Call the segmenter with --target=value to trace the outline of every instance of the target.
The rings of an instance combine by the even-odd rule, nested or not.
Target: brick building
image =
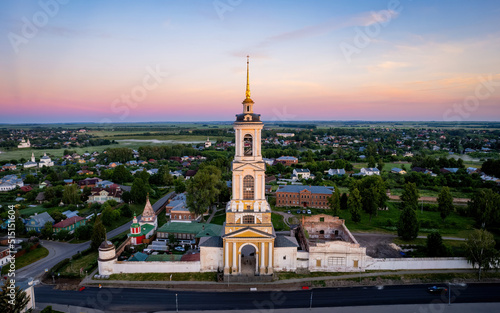
[[[298,159],[296,157],[290,156],[281,156],[274,161],[277,163],[281,163],[286,166],[289,166],[293,164],[297,164],[298,163]]]
[[[324,209],[328,209],[328,200],[333,193],[332,188],[321,186],[312,186],[290,185],[279,188],[276,192],[276,207],[298,207],[298,206]]]

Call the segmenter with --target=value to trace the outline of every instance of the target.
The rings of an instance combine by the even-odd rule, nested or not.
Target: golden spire
[[[249,76],[249,57],[247,54],[247,75],[246,92],[246,100],[250,100],[251,101],[250,95],[250,91]]]

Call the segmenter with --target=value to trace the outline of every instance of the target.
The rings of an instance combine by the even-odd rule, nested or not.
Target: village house
[[[63,230],[67,230],[71,233],[73,233],[75,229],[86,224],[87,220],[85,218],[78,216],[73,216],[59,222],[53,225],[53,229],[54,233],[58,233]]]
[[[292,180],[296,181],[297,180],[314,178],[311,174],[309,170],[310,169],[297,169],[297,168],[293,170],[292,176]]]
[[[379,175],[380,175],[380,170],[377,168],[361,168],[360,173],[360,175],[364,176]]]
[[[122,195],[122,191],[119,185],[115,184],[105,188],[100,187],[96,187],[92,189],[91,194],[88,199],[86,203],[101,203],[101,204],[109,200],[114,200],[118,202],[122,202],[121,195]]]
[[[47,222],[51,222],[53,225],[54,221],[54,220],[47,212],[43,212],[39,214],[35,213],[32,217],[31,215],[29,219],[26,223],[26,231],[28,232],[32,230],[39,232],[41,231]]]

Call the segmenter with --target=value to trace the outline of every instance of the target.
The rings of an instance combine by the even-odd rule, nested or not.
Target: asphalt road
[[[126,312],[141,312],[165,310],[176,311],[176,297],[179,311],[194,310],[255,310],[259,312],[271,312],[276,309],[297,308],[309,308],[311,304],[313,308],[326,307],[381,305],[406,304],[422,304],[422,309],[415,312],[433,312],[437,309],[448,305],[448,294],[428,294],[427,289],[428,285],[405,285],[396,286],[329,288],[296,291],[252,292],[196,292],[176,291],[160,289],[96,288],[87,288],[82,291],[68,291],[54,290],[49,286],[36,286],[35,291],[36,301],[40,303],[71,305],[87,307],[99,310]],[[471,284],[462,286],[456,285],[451,288],[452,303],[500,302],[500,284]]]
[[[72,244],[63,242],[59,242],[42,240],[42,245],[49,250],[49,255],[46,257],[38,261],[28,265],[16,271],[16,277],[21,278],[38,278],[42,276],[46,269],[50,269],[58,263],[66,258],[69,258],[80,251],[82,251],[90,247],[90,241],[78,244]],[[129,230],[132,220],[131,221],[111,231],[107,232],[107,238],[111,238],[125,231]],[[173,192],[171,192],[157,201],[161,201],[171,196]],[[140,218],[140,214],[137,218]]]

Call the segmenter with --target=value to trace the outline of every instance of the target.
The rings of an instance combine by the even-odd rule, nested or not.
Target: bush
[[[396,222],[389,218],[389,219],[386,220],[386,222],[385,226],[390,227],[396,226]]]
[[[421,228],[428,229],[438,229],[440,225],[439,224],[439,223],[433,220],[428,220],[424,219],[426,220],[421,220],[420,223]]]
[[[68,264],[69,264],[70,260],[71,259],[67,258],[58,263],[53,267],[52,268],[48,273],[55,273],[59,272],[62,268]]]
[[[57,233],[56,233],[55,237],[60,240],[64,240],[63,241],[68,239],[71,235],[70,235],[68,230],[62,230]]]

